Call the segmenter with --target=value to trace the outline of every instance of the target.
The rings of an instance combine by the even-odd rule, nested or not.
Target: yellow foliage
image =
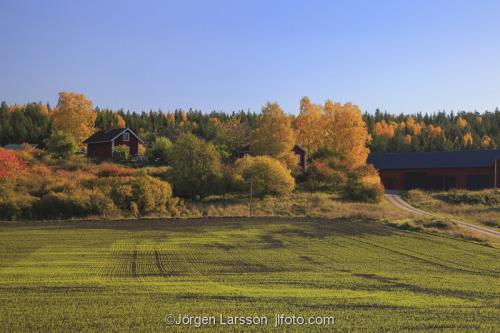
[[[86,98],[83,94],[79,94],[70,92],[60,92],[57,108],[52,112],[53,128],[56,131],[60,131],[73,138],[79,144],[85,139],[93,133],[96,114],[92,108],[92,102]]]
[[[431,124],[430,123],[427,127],[427,132],[428,132],[430,136],[435,137],[440,136],[444,133],[443,132],[442,128],[438,126],[434,126]]]
[[[478,116],[475,117],[475,121],[480,124],[482,123],[482,117],[478,115]]]
[[[466,127],[468,123],[467,124],[467,120],[461,117],[458,117],[456,121],[456,122],[458,126],[458,127],[462,129]]]
[[[165,116],[166,120],[168,125],[171,126],[174,124],[175,124],[175,118],[174,114],[170,113],[167,113]]]
[[[117,114],[116,117],[116,122],[118,127],[121,128],[125,128],[126,126],[126,125],[125,121],[121,115]]]
[[[473,141],[473,138],[470,132],[467,132],[464,136],[463,138],[464,142],[465,146],[472,145]]]
[[[386,120],[381,120],[383,121],[376,122],[374,126],[374,131],[377,136],[385,136],[390,139],[394,137],[395,133],[395,127],[394,129],[395,124],[389,124],[384,121]]]
[[[246,144],[248,144],[248,137],[247,130],[239,117],[231,117],[226,121],[222,121],[218,118],[210,118],[211,123],[214,125],[216,134],[216,141],[219,143],[225,144],[228,148],[233,149],[241,148]]]
[[[247,156],[247,157],[237,160],[235,165],[238,178],[242,181],[241,187],[247,190],[251,183],[254,195],[258,196],[262,196],[267,194],[284,195],[291,193],[295,187],[295,180],[291,175],[290,170],[285,167],[284,164],[277,160],[267,156],[261,156],[253,157]]]
[[[481,143],[481,147],[486,148],[495,148],[496,144],[495,143],[489,136],[485,135],[482,138]]]
[[[181,114],[181,122],[183,123],[187,123],[188,119],[187,113],[184,111],[182,111]]]
[[[295,132],[298,144],[307,149],[310,154],[319,149],[323,144],[322,140],[323,136],[323,108],[321,105],[313,104],[308,97],[302,97],[300,104],[300,112],[294,123]]]
[[[323,125],[324,129],[324,146],[342,154],[351,165],[355,167],[365,164],[369,151],[367,144],[371,141],[371,137],[366,128],[366,125],[362,118],[361,110],[356,105],[349,103],[343,104],[335,103],[329,100],[324,105]]]
[[[412,142],[412,136],[408,134],[404,136],[403,141],[406,145],[410,145]]]
[[[280,107],[277,103],[267,103],[262,110],[262,116],[260,117],[258,126],[252,133],[250,137],[250,148],[253,153],[257,155],[268,155],[278,159],[285,159],[295,144],[295,136],[291,124],[290,117],[286,116]]]
[[[416,136],[419,136],[421,133],[422,128],[425,126],[424,124],[416,122],[414,118],[410,116],[406,118],[406,123],[405,125],[407,129],[409,129],[412,134]]]

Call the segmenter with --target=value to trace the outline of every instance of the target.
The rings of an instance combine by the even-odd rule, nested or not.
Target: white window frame
[[[129,142],[130,140],[130,134],[128,132],[124,132],[126,133],[123,133],[123,141],[125,142]]]

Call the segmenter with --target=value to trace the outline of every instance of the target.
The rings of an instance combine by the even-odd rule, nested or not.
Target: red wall
[[[110,142],[92,143],[88,144],[87,149],[87,155],[90,157],[94,157],[108,159],[113,157],[113,145],[111,141]],[[129,132],[129,141],[123,141],[123,133],[114,140],[114,146],[125,145],[129,146],[129,152],[131,156],[138,155],[138,148],[139,142],[137,138]]]
[[[112,158],[112,143],[110,142],[104,142],[102,143],[91,143],[87,145],[87,156],[91,157],[106,158]]]
[[[129,132],[129,141],[124,143],[123,138],[123,134],[122,134],[114,140],[114,144],[115,146],[122,145],[126,145],[130,147],[130,156],[134,156],[138,154],[138,146],[139,142],[137,138]]]
[[[425,172],[429,176],[455,177],[455,188],[464,189],[467,187],[467,175],[487,175],[489,178],[489,185],[492,189],[494,185],[494,167],[484,167],[482,168],[478,168],[434,169],[419,169],[385,170],[379,170],[379,172],[382,182],[387,189],[404,190],[406,189],[405,182],[405,174],[411,172]],[[500,185],[500,162],[498,162],[497,179],[497,185]],[[422,184],[422,188],[424,188],[429,184]]]

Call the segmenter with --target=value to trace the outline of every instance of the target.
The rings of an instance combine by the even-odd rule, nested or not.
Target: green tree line
[[[476,112],[446,112],[406,114],[392,114],[378,110],[372,113],[366,112],[362,115],[372,139],[368,146],[372,152],[424,151],[478,149],[493,149],[500,146],[500,111],[497,107],[494,111]],[[215,142],[223,155],[229,155],[248,144],[248,136],[258,125],[259,113],[247,111],[235,111],[231,113],[216,111],[205,113],[199,110],[176,110],[172,112],[153,111],[134,112],[130,111],[102,109],[95,107],[96,116],[95,129],[107,129],[121,126],[120,117],[127,126],[137,133],[148,143],[152,143],[157,136],[166,137],[173,141],[183,134],[190,133],[205,140]],[[23,105],[10,105],[3,101],[0,105],[0,146],[12,143],[33,143],[44,144],[51,134],[51,106],[40,103],[30,103]],[[235,135],[241,137],[237,141]]]

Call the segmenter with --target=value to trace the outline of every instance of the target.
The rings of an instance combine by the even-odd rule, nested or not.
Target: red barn
[[[500,150],[467,150],[463,151],[440,152],[390,153],[377,153],[369,155],[368,162],[378,170],[385,189],[406,190],[417,188],[430,190],[467,189],[476,190],[488,188],[496,188],[500,181],[500,172],[497,168],[500,164]]]
[[[87,144],[87,155],[90,157],[95,157],[104,159],[108,159],[113,157],[114,146],[125,145],[129,147],[130,156],[134,156],[138,155],[139,143],[143,144],[144,143],[130,128],[120,128],[116,129],[112,129],[100,131],[95,133],[82,143]]]

